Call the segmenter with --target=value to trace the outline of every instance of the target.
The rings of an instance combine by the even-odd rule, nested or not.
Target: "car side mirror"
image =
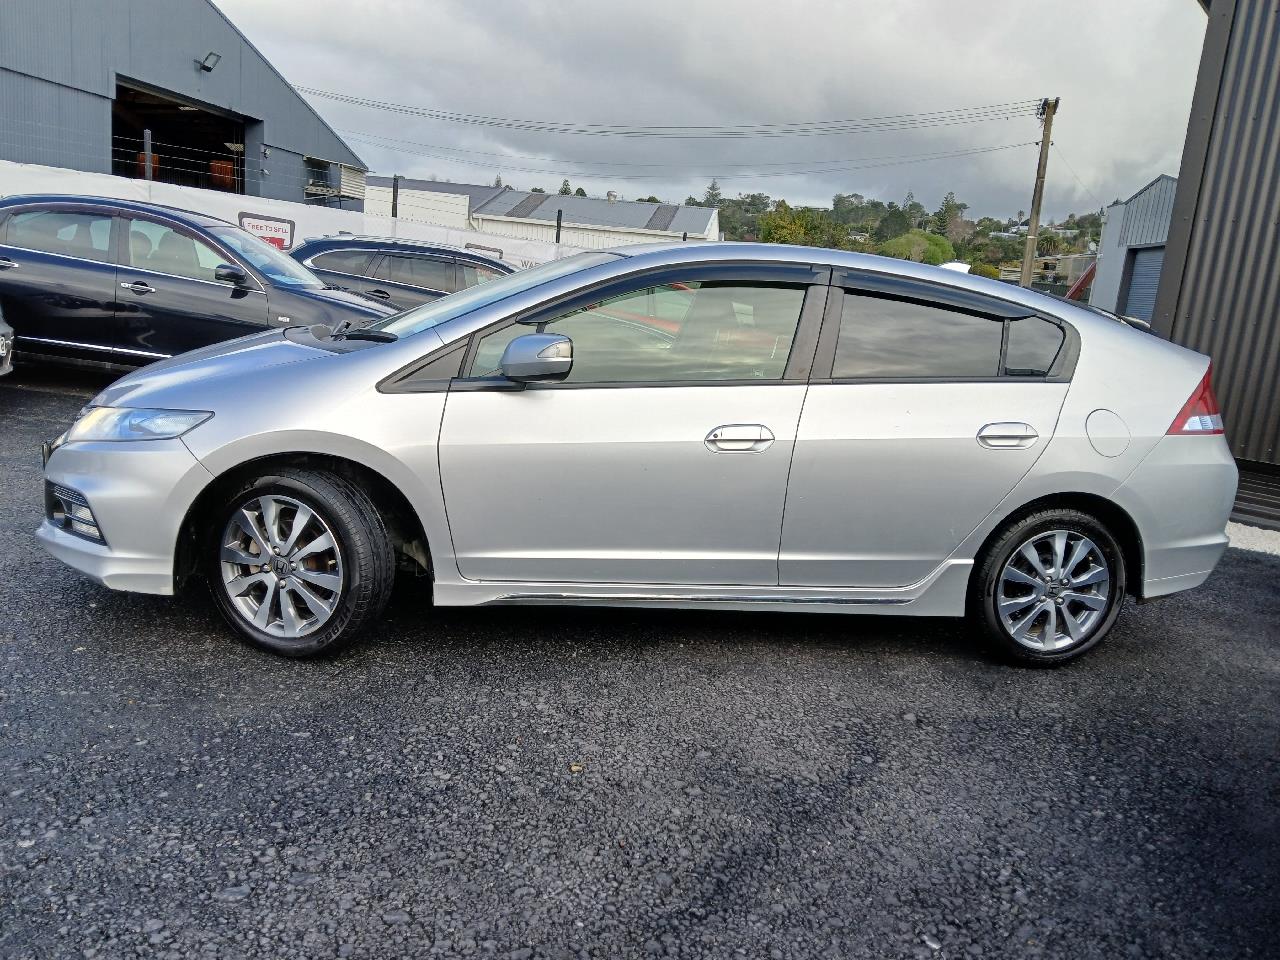
[[[224,263],[216,266],[214,272],[214,279],[219,282],[229,283],[238,287],[248,286],[248,275],[241,267],[230,264]]]
[[[554,381],[563,380],[571,371],[573,360],[572,340],[560,334],[534,333],[516,337],[507,344],[500,362],[501,375],[510,380],[521,383]]]

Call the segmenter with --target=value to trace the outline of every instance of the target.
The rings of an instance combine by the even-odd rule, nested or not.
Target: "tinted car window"
[[[1030,317],[1010,322],[1006,352],[1005,373],[1010,376],[1047,376],[1064,342],[1064,332],[1058,325],[1037,317]]]
[[[7,244],[23,248],[60,254],[78,258],[106,262],[110,262],[110,245],[111,215],[85,212],[72,212],[52,210],[35,210],[16,213],[11,217],[7,234]]]
[[[833,373],[834,378],[862,378],[885,379],[995,377],[998,373],[1002,334],[1002,322],[921,303],[846,293],[838,338]]]
[[[455,266],[452,260],[442,261],[427,257],[391,255],[386,255],[375,269],[375,276],[391,282],[410,285],[439,291],[452,292],[456,287],[454,274]]]
[[[484,265],[459,262],[458,266],[460,273],[460,289],[466,289],[497,278],[504,275],[502,272]]]
[[[127,242],[124,257],[125,265],[170,275],[214,282],[214,272],[217,266],[227,262],[227,257],[207,244],[168,225],[148,220],[134,219],[128,221]]]
[[[311,259],[311,264],[314,268],[356,275],[363,275],[369,263],[372,254],[366,251],[350,250],[336,250],[319,254]]]
[[[592,383],[744,380],[778,380],[783,376],[804,298],[804,287],[693,282],[640,288],[547,322],[545,332],[566,334],[573,341],[574,363],[567,382]],[[477,346],[470,376],[496,376],[503,351],[511,338],[534,331],[529,325],[515,324],[485,336]]]

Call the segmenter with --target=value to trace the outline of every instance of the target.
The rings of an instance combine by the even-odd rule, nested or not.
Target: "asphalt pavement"
[[[0,383],[0,958],[646,957],[849,958],[1243,958],[1280,957],[1280,555],[1233,549],[1203,589],[1125,611],[1113,636],[1081,662],[1050,672],[1004,666],[950,620],[531,608],[433,610],[413,581],[404,581],[384,623],[350,652],[320,663],[279,660],[235,642],[200,589],[175,599],[118,594],[87,582],[41,552],[33,535],[43,510],[37,442],[61,431],[104,378],[22,371]]]

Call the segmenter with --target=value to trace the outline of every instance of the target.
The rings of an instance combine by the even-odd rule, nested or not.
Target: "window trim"
[[[367,271],[379,256],[380,251],[364,249],[357,247],[343,246],[324,249],[315,252],[302,259],[300,262],[309,269],[323,271],[352,277],[358,279],[363,279],[369,276]],[[348,252],[357,253],[366,257],[365,272],[355,273],[344,270],[340,270],[315,264],[315,261],[321,257],[336,253],[346,253]]]
[[[849,283],[847,279],[851,272],[846,272],[846,283],[832,286],[833,293],[824,316],[811,382],[817,384],[891,384],[1041,382],[1070,383],[1079,353],[1079,335],[1071,324],[1059,318],[1005,301],[931,282],[878,275],[892,282],[880,284]],[[848,296],[888,299],[977,316],[1002,325],[997,374],[992,376],[974,377],[942,376],[893,377],[834,377],[834,365],[844,306]],[[1038,376],[1013,376],[1005,371],[1010,324],[1022,319],[1037,319],[1051,323],[1062,329],[1065,338],[1047,375]],[[955,298],[934,295],[938,289],[948,292],[955,291],[963,295]],[[989,303],[992,309],[979,309]]]

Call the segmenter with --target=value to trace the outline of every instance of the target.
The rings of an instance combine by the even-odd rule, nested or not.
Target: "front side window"
[[[368,265],[371,255],[368,251],[350,250],[336,250],[319,254],[311,258],[311,263],[314,268],[358,276],[363,275]]]
[[[124,265],[170,275],[213,282],[216,267],[227,262],[226,256],[207,244],[166,224],[144,219],[130,219],[128,223],[126,248],[124,254]]]
[[[466,289],[495,279],[506,274],[500,271],[484,265],[459,262],[460,280],[460,289]]]
[[[112,216],[108,213],[75,212],[54,210],[27,210],[15,214],[8,220],[7,243],[12,246],[101,262],[110,262],[110,237]]]
[[[574,362],[568,383],[622,383],[728,381],[777,381],[783,377],[805,295],[804,286],[694,281],[644,287],[560,316],[540,325],[546,332],[563,334],[573,341]],[[498,375],[502,354],[509,340],[538,328],[514,323],[480,338],[468,375],[478,377]]]
[[[387,281],[436,291],[451,292],[456,288],[454,275],[455,266],[452,260],[443,261],[432,258],[408,255],[386,255],[375,269],[374,276]]]
[[[832,376],[837,379],[993,378],[999,374],[1003,325],[1001,321],[918,302],[846,293],[837,342]]]

